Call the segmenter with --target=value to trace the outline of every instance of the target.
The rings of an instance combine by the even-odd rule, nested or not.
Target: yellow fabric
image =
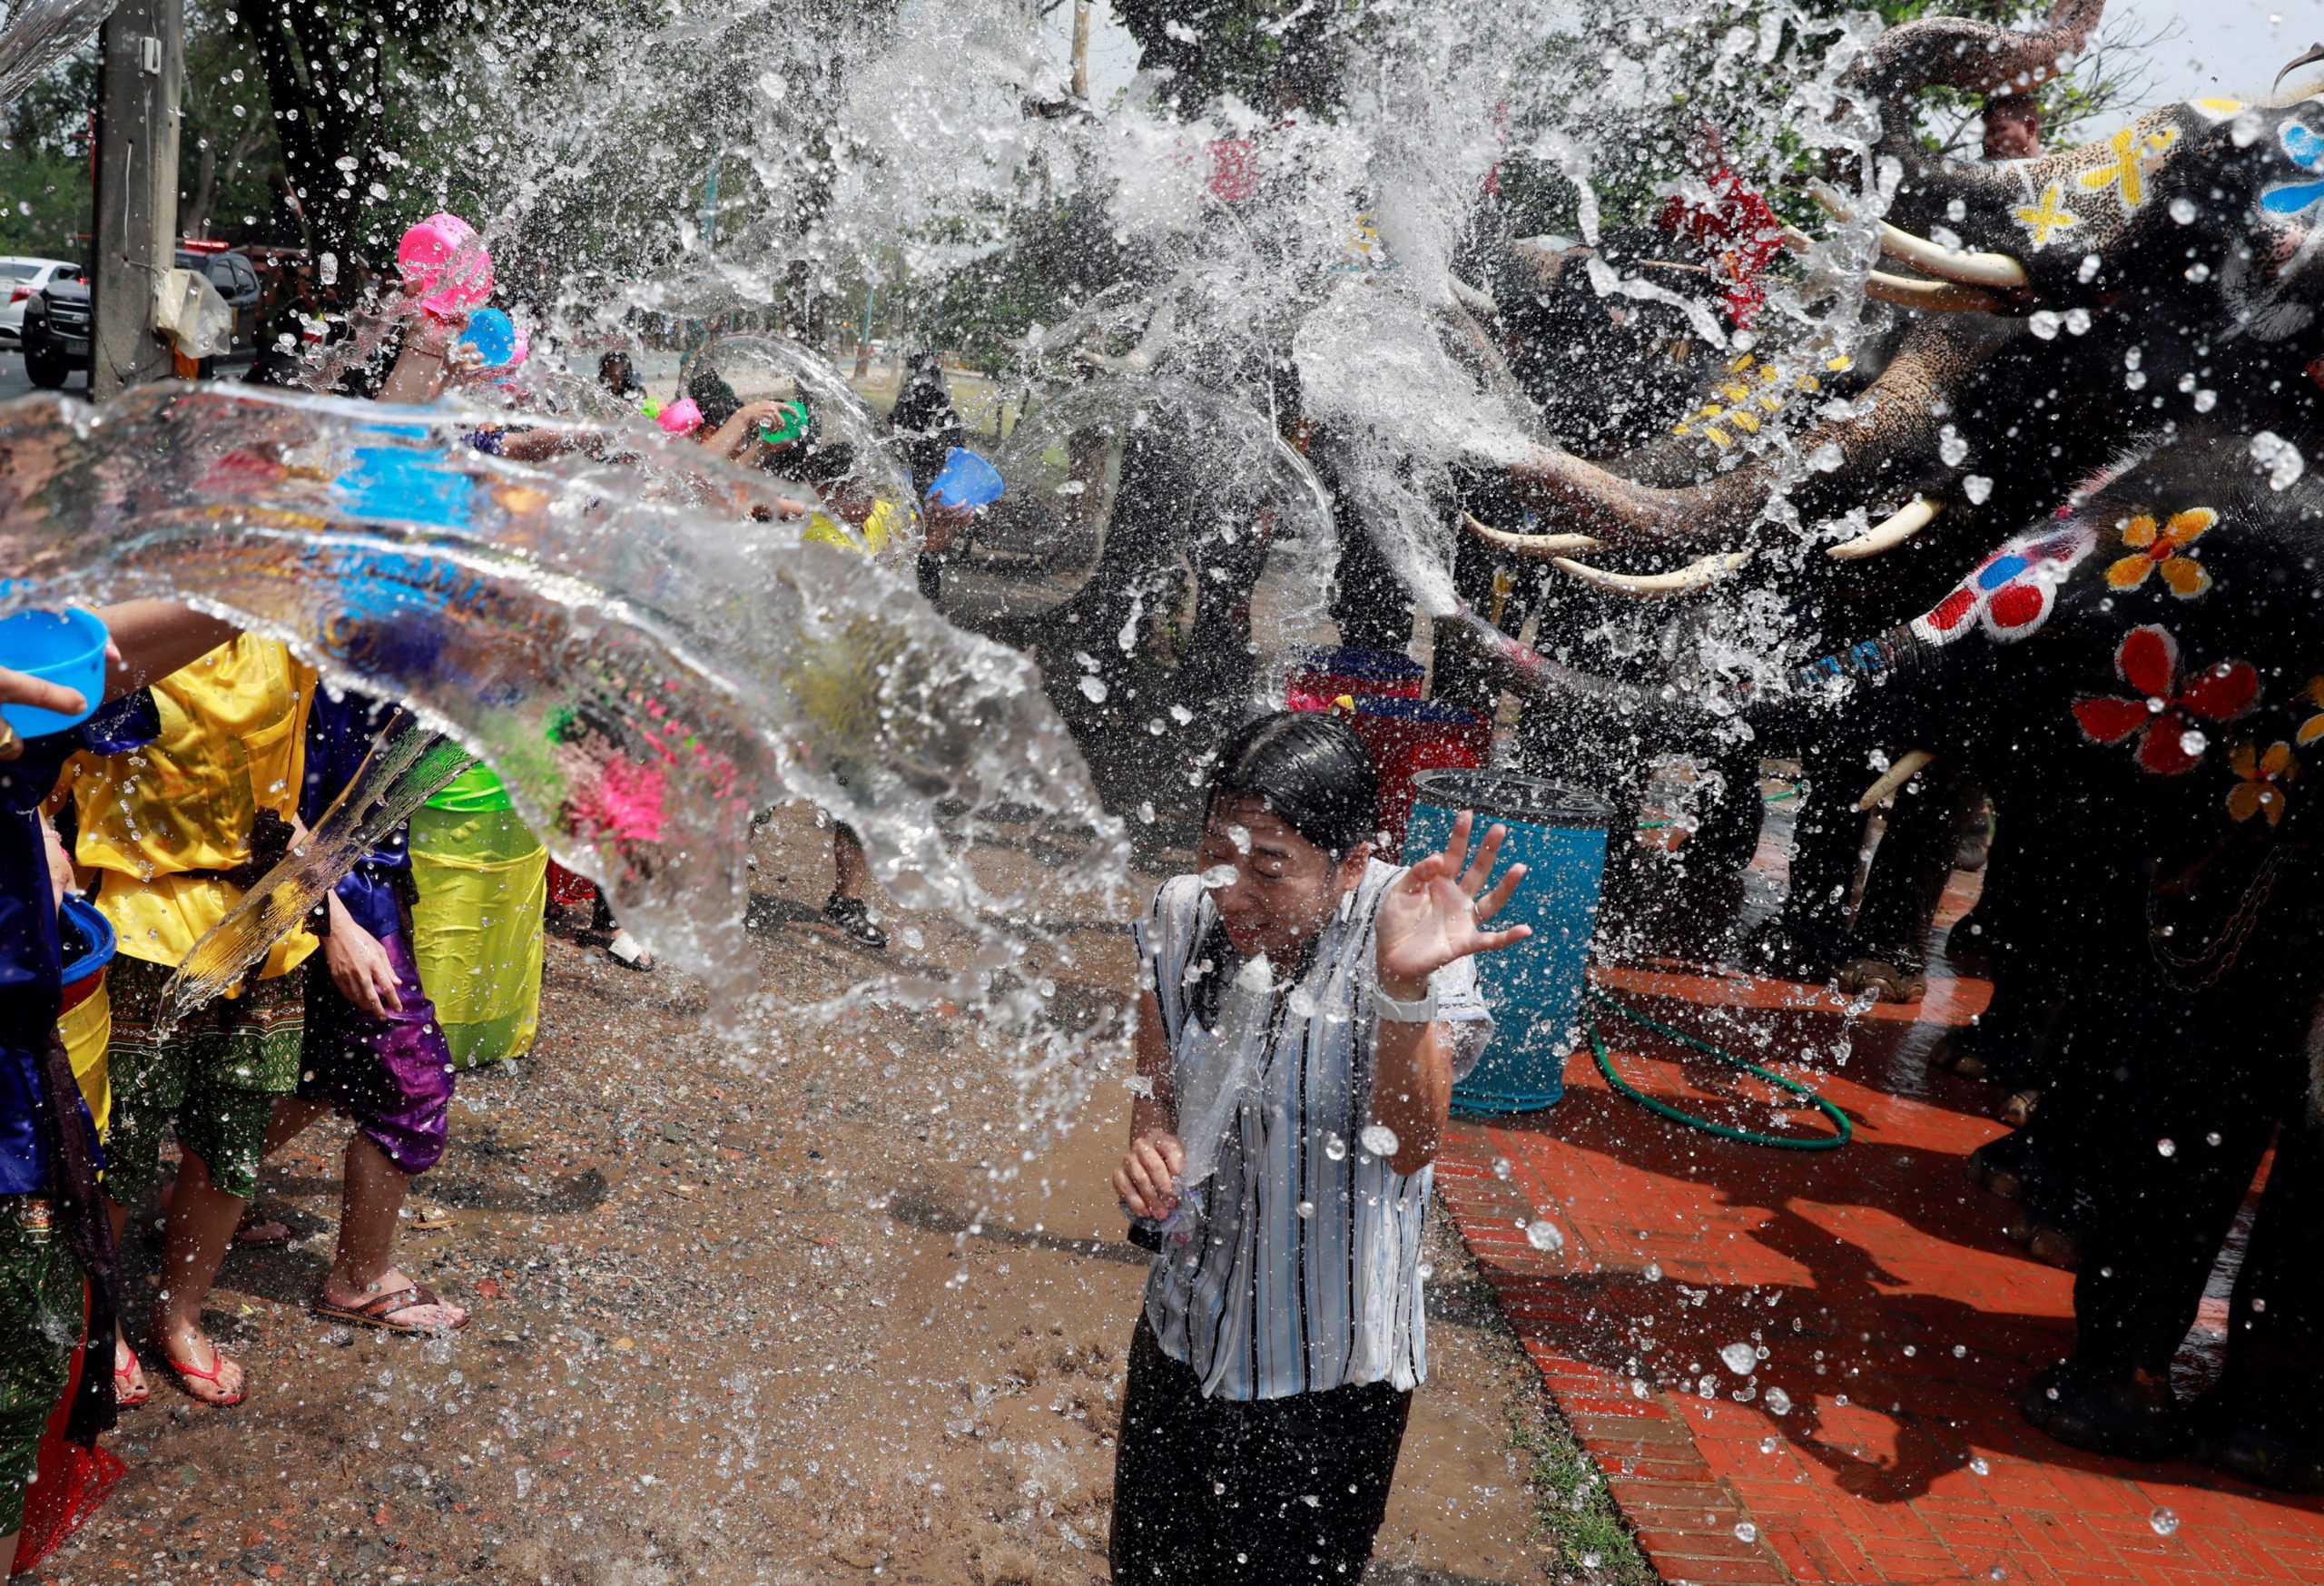
[[[409,852],[419,900],[412,909],[412,946],[421,981],[435,1008],[457,1065],[463,1068],[522,1056],[531,1046],[537,1029],[544,949],[547,852],[511,812],[453,812],[424,807],[411,816]]]
[[[102,1138],[109,1125],[111,1094],[106,1054],[112,1028],[108,990],[101,983],[88,997],[61,1015],[56,1024],[80,1089]]]
[[[817,542],[862,554],[876,556],[884,551],[899,528],[910,521],[909,512],[893,501],[879,500],[867,517],[860,537],[841,520],[821,511],[811,513],[807,527],[802,532],[802,540]]]
[[[78,863],[103,875],[95,904],[113,925],[122,955],[172,966],[242,898],[242,890],[220,878],[186,873],[229,869],[246,861],[251,823],[261,808],[294,820],[302,781],[305,729],[315,675],[278,643],[244,634],[152,685],[162,729],[153,744],[110,758],[83,757],[76,764],[74,796],[79,813]],[[303,927],[274,943],[261,967],[261,980],[283,976],[314,951],[319,940]]]

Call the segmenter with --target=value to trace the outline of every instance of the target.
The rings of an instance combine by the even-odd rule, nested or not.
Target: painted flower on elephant
[[[2114,588],[2127,590],[2140,587],[2157,569],[2172,595],[2190,599],[2211,587],[2211,576],[2188,550],[2217,521],[2217,514],[2209,507],[2194,507],[2173,514],[2159,527],[2154,517],[2144,513],[2129,517],[2122,526],[2122,541],[2134,553],[2116,560],[2106,569],[2105,579]]]
[[[2136,761],[2143,770],[2161,775],[2181,775],[2199,763],[2206,744],[2197,723],[2231,721],[2248,713],[2259,700],[2259,674],[2247,661],[2234,660],[2214,664],[2181,682],[2180,651],[2174,636],[2159,626],[2144,625],[2132,629],[2119,645],[2114,663],[2120,678],[2138,693],[2136,697],[2082,695],[2071,706],[2076,721],[2091,742],[2111,745],[2136,736]]]
[[[1947,645],[1980,623],[1994,639],[2010,643],[2028,636],[2044,626],[2054,605],[2055,590],[2068,573],[2095,548],[2096,533],[2083,524],[2069,522],[2016,536],[1985,558],[1951,594],[1911,625],[1914,632],[1930,645]]]
[[[2252,743],[2240,744],[2230,754],[2230,766],[2239,780],[2227,795],[2227,808],[2233,821],[2244,823],[2263,813],[2270,827],[2280,823],[2287,807],[2285,785],[2297,777],[2300,768],[2290,744],[2279,740],[2262,752]]]
[[[2319,708],[2319,714],[2311,714],[2298,730],[2295,740],[2300,746],[2307,746],[2324,737],[2324,675],[2310,677],[2303,691],[2304,696]]]
[[[2264,191],[2260,200],[2262,210],[2271,216],[2288,217],[2299,214],[2324,198],[2324,178],[2314,178],[2285,183]],[[2293,164],[2312,173],[2324,163],[2324,137],[2299,121],[2287,121],[2279,133],[2283,148]]]

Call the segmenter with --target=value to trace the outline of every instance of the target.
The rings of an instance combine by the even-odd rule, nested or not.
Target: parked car
[[[31,257],[0,257],[0,347],[20,347],[25,304],[57,276],[74,277],[82,272],[79,264],[53,259]]]
[[[23,307],[22,342],[28,377],[36,387],[60,389],[74,370],[87,370],[91,360],[91,291],[85,277],[57,275],[28,298]],[[206,378],[223,366],[249,363],[254,358],[266,295],[251,260],[240,251],[179,248],[174,267],[204,273],[234,313],[231,349],[222,357],[203,360],[202,374]]]

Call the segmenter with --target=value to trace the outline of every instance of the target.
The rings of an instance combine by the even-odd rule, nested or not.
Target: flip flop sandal
[[[246,1398],[246,1392],[237,1392],[230,1398],[205,1399],[188,1385],[193,1380],[218,1385],[227,1356],[213,1346],[216,1362],[208,1372],[171,1356],[166,1350],[162,1351],[164,1364],[177,1376],[182,1390],[197,1402],[214,1408],[229,1408],[241,1404]]]
[[[466,1318],[449,1329],[402,1322],[396,1319],[408,1311],[444,1304],[423,1283],[415,1285],[376,1296],[359,1307],[336,1305],[319,1292],[310,1303],[311,1312],[319,1317],[399,1335],[409,1335],[454,1330],[466,1325]]]
[[[138,1380],[141,1374],[134,1365],[126,1371],[117,1366],[113,1371],[115,1403],[116,1409],[133,1408],[149,1402],[152,1396],[150,1379],[140,1385]]]

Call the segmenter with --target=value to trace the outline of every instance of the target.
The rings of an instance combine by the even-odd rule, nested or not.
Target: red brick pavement
[[[2000,1236],[2005,1208],[1968,1184],[1962,1158],[1999,1130],[1990,1089],[1928,1070],[1925,1056],[1945,1023],[1965,1021],[1984,1005],[1984,984],[1938,980],[1925,1004],[1847,1010],[1830,996],[1780,983],[1612,969],[1603,982],[1659,1019],[1809,1079],[1852,1118],[1856,1138],[1837,1153],[1782,1152],[1725,1141],[1659,1119],[1610,1091],[1584,1048],[1569,1062],[1567,1098],[1541,1115],[1457,1123],[1437,1170],[1441,1191],[1529,1353],[1666,1581],[1719,1585],[2015,1581],[2023,1586],[2208,1586],[2216,1582],[2324,1582],[2324,1505],[2234,1486],[2189,1464],[2138,1465],[2084,1454],[2051,1442],[2021,1421],[2014,1398],[2031,1374],[2071,1347],[2071,1276],[2034,1262]],[[1827,1126],[1813,1113],[1777,1123],[1764,1084],[1738,1083],[1636,1027],[1608,1024],[1619,1068],[1641,1091],[1749,1128],[1809,1130]],[[2211,1305],[2181,1361],[2188,1375],[2204,1375],[2222,1311]],[[1520,1224],[1545,1215],[1564,1235],[1561,1251],[1536,1251]],[[1761,1356],[1739,1374],[1720,1355],[1738,1344]],[[2180,1523],[2165,1535],[2153,1520],[2167,1509]]]

